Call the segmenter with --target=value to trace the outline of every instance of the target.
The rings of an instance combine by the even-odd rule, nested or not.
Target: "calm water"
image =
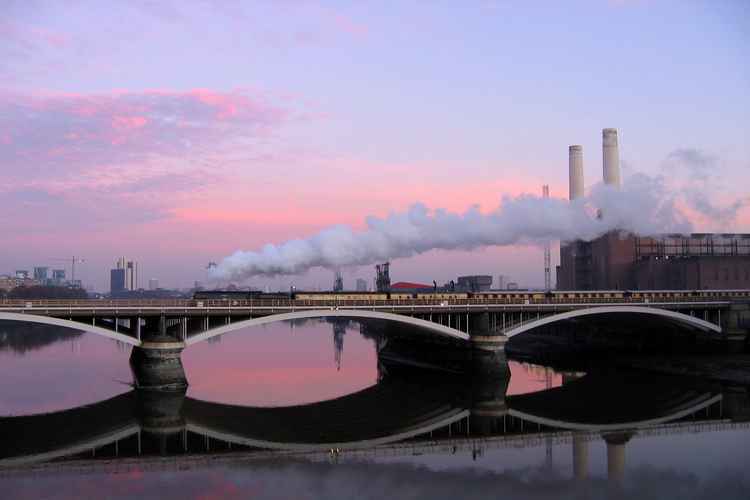
[[[185,395],[152,398],[134,391],[128,359],[131,348],[94,335],[0,323],[0,498],[86,497],[109,498],[385,498],[590,498],[607,497],[670,498],[750,498],[750,424],[750,408],[744,388],[723,388],[692,381],[629,373],[557,373],[548,368],[509,361],[510,379],[484,381],[462,376],[395,367],[379,362],[377,340],[361,335],[358,323],[311,321],[300,323],[282,323],[234,332],[216,340],[189,347],[182,356],[190,387]]]

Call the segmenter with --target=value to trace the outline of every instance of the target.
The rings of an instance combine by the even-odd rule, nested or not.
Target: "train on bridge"
[[[259,300],[297,300],[309,302],[328,302],[363,301],[367,302],[409,300],[439,301],[448,300],[469,300],[520,303],[529,302],[564,302],[615,301],[619,302],[631,300],[639,302],[656,302],[676,300],[685,300],[750,299],[750,289],[740,290],[606,290],[576,291],[540,291],[518,290],[475,292],[445,292],[441,291],[431,292],[357,292],[353,291],[343,292],[297,291],[270,293],[258,291],[221,290],[201,291],[194,292],[193,299],[197,301],[206,300],[238,301]]]

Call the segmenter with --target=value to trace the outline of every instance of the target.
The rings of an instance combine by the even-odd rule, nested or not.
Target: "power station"
[[[557,290],[615,290],[619,289],[652,290],[750,289],[750,234],[708,234],[641,236],[615,230],[590,241],[577,240],[560,242],[560,264],[557,268]],[[602,155],[603,183],[618,189],[621,185],[618,134],[615,128],[604,128],[602,132]],[[569,198],[571,202],[584,197],[583,147],[572,144],[569,148]]]

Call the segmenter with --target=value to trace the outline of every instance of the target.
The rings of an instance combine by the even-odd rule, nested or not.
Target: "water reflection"
[[[398,488],[411,483],[413,492],[437,498],[449,495],[469,498],[496,489],[512,496],[572,495],[602,491],[603,485],[616,483],[623,495],[643,493],[644,483],[662,492],[692,483],[692,492],[707,487],[720,487],[717,477],[734,480],[733,490],[723,486],[728,497],[747,491],[747,480],[735,472],[744,468],[749,442],[750,404],[745,390],[638,372],[598,371],[557,373],[547,367],[510,362],[510,378],[507,372],[481,377],[471,373],[416,369],[379,356],[383,340],[355,323],[315,321],[288,323],[228,334],[217,342],[188,348],[183,355],[192,384],[186,394],[134,391],[117,380],[130,380],[128,353],[112,342],[87,335],[62,338],[20,356],[18,352],[2,351],[0,363],[2,414],[36,413],[26,416],[0,417],[0,478],[11,497],[23,497],[14,475],[27,471],[50,473],[38,483],[37,494],[60,479],[85,469],[93,479],[82,496],[99,497],[112,485],[98,473],[139,471],[131,480],[147,490],[137,489],[126,474],[122,491],[148,491],[147,485],[180,470],[181,491],[197,495],[203,480],[221,490],[220,485],[245,485],[248,476],[256,477],[260,489],[273,484],[282,498],[303,487],[327,497],[350,497],[366,489],[368,474],[379,474],[378,498],[389,494],[400,497]],[[324,471],[341,491],[332,491],[315,481]],[[283,478],[294,477],[295,489],[287,489]]]
[[[262,406],[286,406],[329,399],[361,390],[376,383],[378,378],[376,346],[374,341],[359,334],[359,324],[346,321],[327,322],[322,320],[308,320],[273,324],[240,330],[218,337],[219,342],[195,344],[183,352],[182,358],[190,383],[187,394],[193,398],[232,404]]]
[[[40,325],[22,325],[14,322],[12,327],[5,327],[12,322],[2,324],[5,346],[17,346],[11,349],[0,350],[0,415],[13,415],[48,412],[95,402],[129,390],[133,378],[128,364],[129,347],[120,346],[112,341],[93,334],[83,334],[72,330]]]
[[[11,351],[22,355],[30,351],[37,350],[49,345],[63,341],[76,339],[83,334],[79,331],[40,324],[30,323],[23,323],[12,321],[4,321],[0,320],[0,351]]]
[[[382,376],[376,385],[343,397],[307,404],[282,407],[235,406],[199,400],[177,392],[134,391],[94,404],[54,413],[0,419],[0,442],[5,443],[0,456],[0,466],[14,466],[83,453],[78,459],[108,458],[172,453],[180,455],[237,451],[333,452],[351,457],[375,457],[394,454],[464,452],[470,448],[474,459],[491,449],[570,443],[574,461],[574,477],[588,476],[588,441],[604,440],[607,448],[608,475],[620,479],[625,471],[625,448],[630,440],[668,433],[714,431],[750,419],[746,395],[728,394],[683,380],[634,374],[591,374],[560,387],[524,394],[506,396],[507,378],[476,378],[426,372],[400,366],[381,367]]]

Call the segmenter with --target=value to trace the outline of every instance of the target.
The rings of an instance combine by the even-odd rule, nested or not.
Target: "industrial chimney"
[[[602,130],[603,142],[603,179],[605,184],[620,187],[620,182],[619,155],[617,130],[613,128],[606,128]]]
[[[569,148],[569,200],[573,200],[584,196],[584,185],[583,162],[583,154],[581,145],[571,145]]]

